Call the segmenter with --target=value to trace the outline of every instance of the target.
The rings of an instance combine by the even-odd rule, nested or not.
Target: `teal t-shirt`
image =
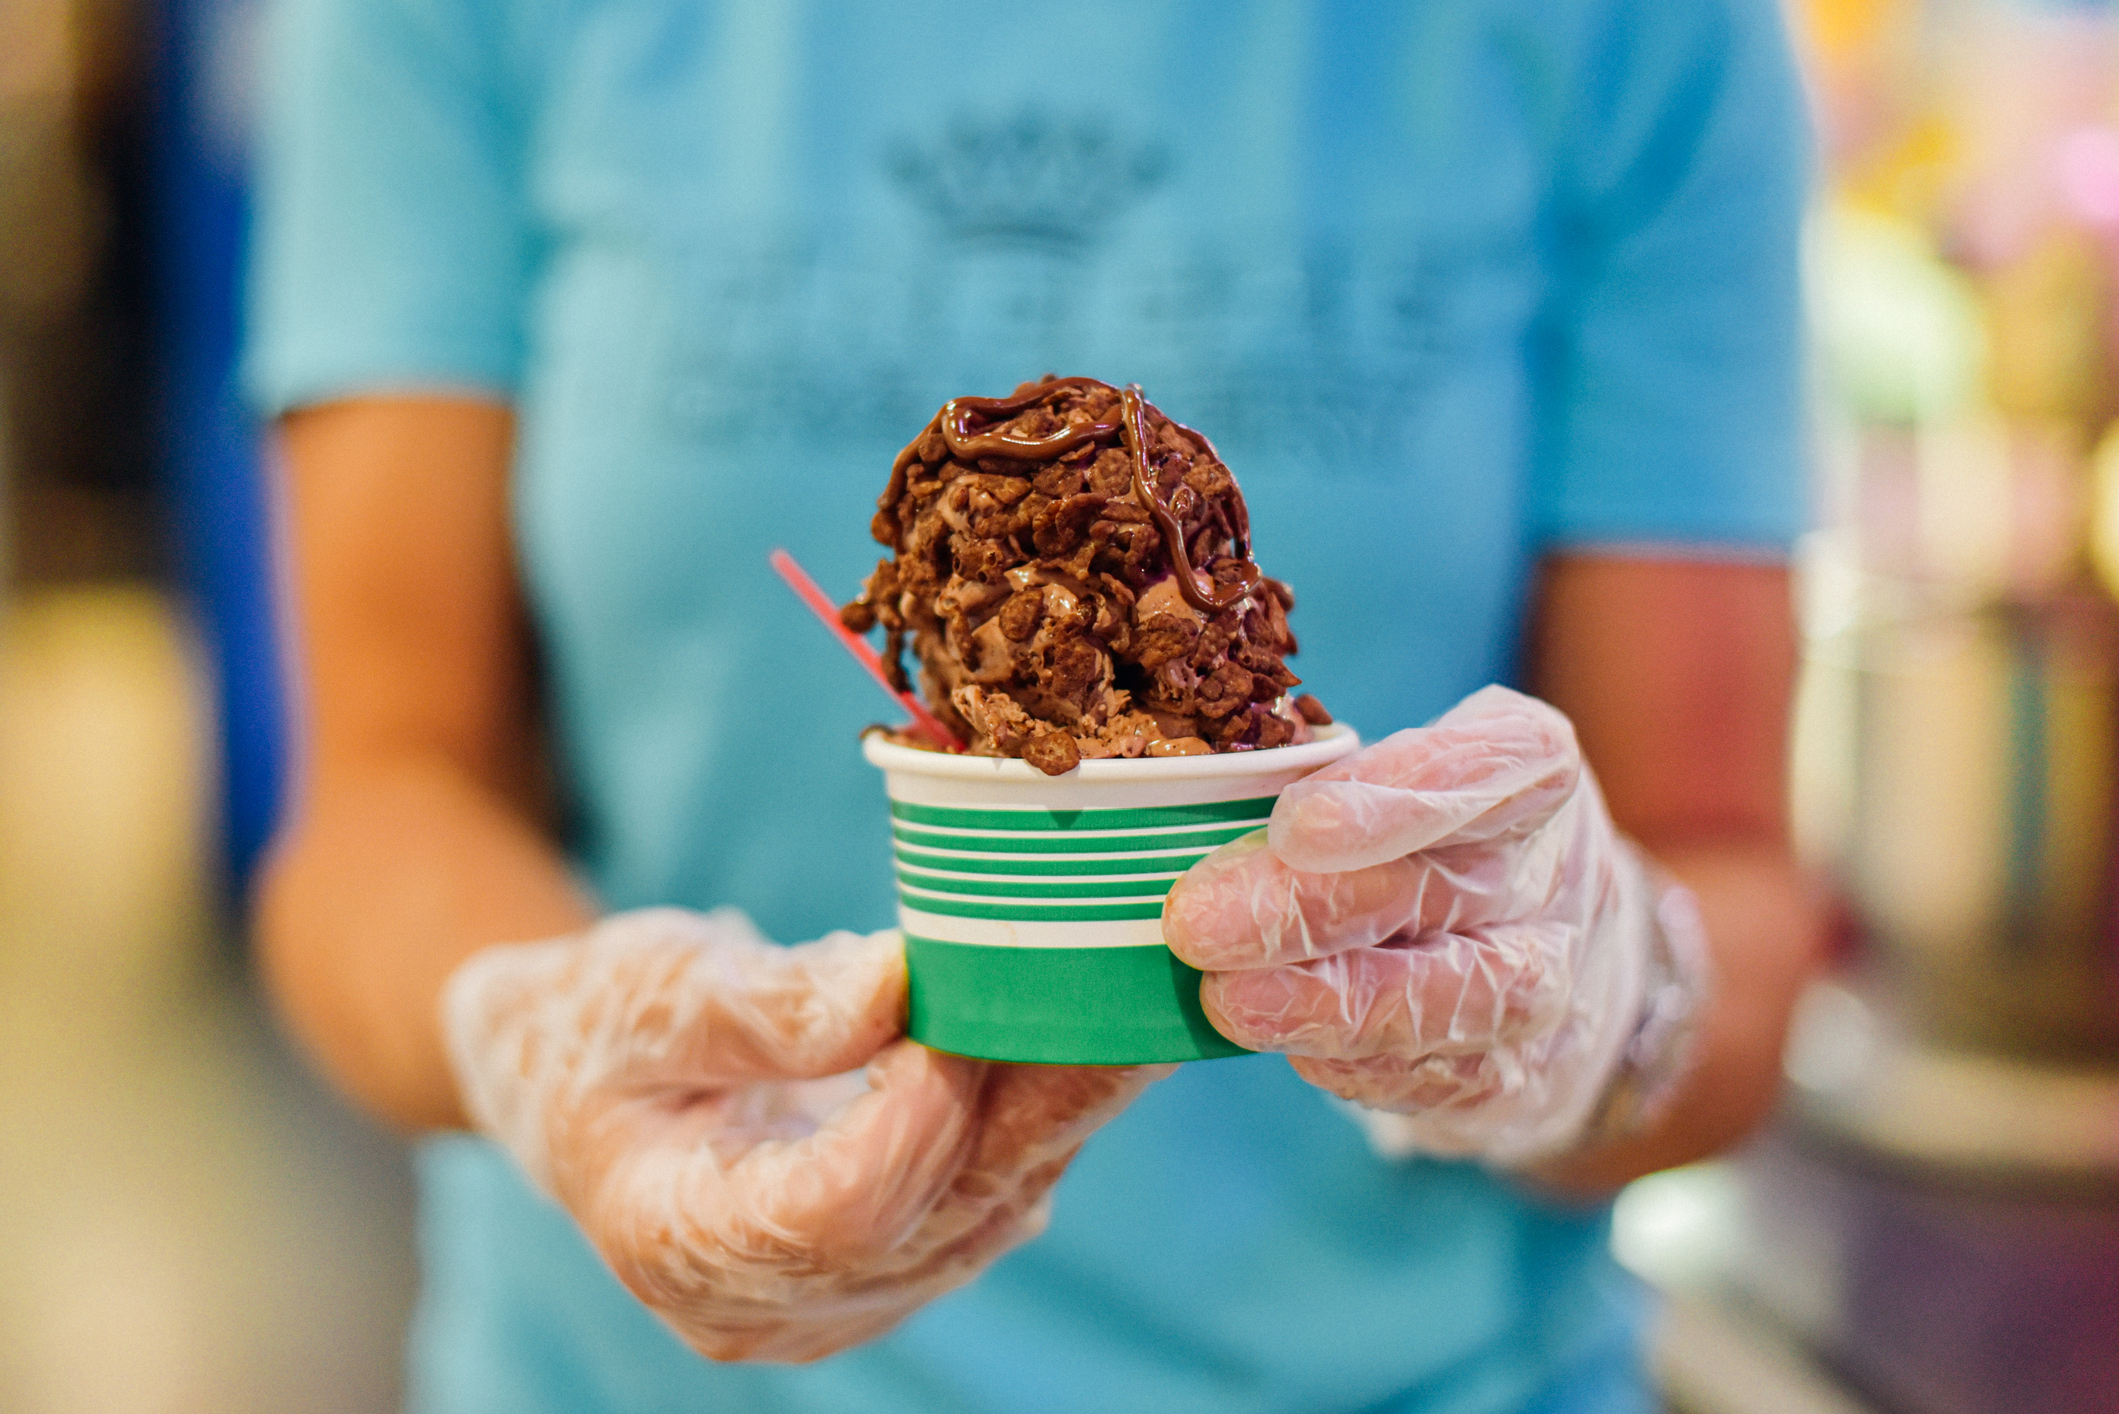
[[[1425,719],[1512,668],[1529,567],[1547,550],[1647,545],[1775,550],[1798,529],[1795,232],[1802,190],[1800,106],[1770,0],[1438,0],[1402,5],[1079,0],[1075,5],[768,3],[764,0],[283,0],[273,27],[252,308],[251,388],[265,410],[364,391],[464,389],[505,395],[520,411],[514,511],[523,573],[542,635],[577,860],[608,906],[737,904],[785,940],[892,920],[882,789],[855,749],[858,728],[890,713],[766,569],[766,550],[785,544],[834,591],[849,594],[876,555],[865,525],[894,453],[950,395],[1001,392],[1046,370],[1142,383],[1156,404],[1212,436],[1247,491],[1261,564],[1297,588],[1298,670],[1332,710],[1372,737]],[[424,1294],[412,1342],[415,1411],[1416,1411],[1641,1410],[1633,1295],[1607,1255],[1603,1214],[1540,1205],[1472,1165],[1386,1160],[1277,1057],[1190,1065],[1094,1138],[1061,1186],[1049,1233],[873,1345],[805,1368],[717,1367],[695,1358],[613,1282],[569,1224],[481,1140],[437,1139],[422,1148]]]

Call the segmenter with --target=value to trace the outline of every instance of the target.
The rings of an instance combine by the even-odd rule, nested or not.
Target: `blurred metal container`
[[[1830,850],[1906,1024],[1935,1043],[2060,1062],[2119,1057],[2119,935],[2114,860],[2119,814],[2119,609],[2101,595],[2087,592],[1961,608],[1910,604],[1811,641],[1808,693],[1838,719],[1845,774]]]

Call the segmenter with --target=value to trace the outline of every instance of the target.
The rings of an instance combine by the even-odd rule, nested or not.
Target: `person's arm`
[[[1786,570],[1734,563],[1577,555],[1550,561],[1542,575],[1531,647],[1531,687],[1571,718],[1616,822],[1697,895],[1715,974],[1692,1071],[1659,1119],[1641,1134],[1567,1155],[1537,1170],[1544,1183],[1590,1194],[1726,1148],[1762,1121],[1778,1093],[1782,1039],[1795,995],[1820,954],[1823,930],[1818,898],[1799,872],[1788,843],[1785,802],[1785,749],[1795,648]]]
[[[262,877],[257,919],[266,979],[284,1017],[336,1081],[374,1114],[404,1128],[459,1126],[465,1121],[440,1037],[438,998],[444,980],[470,953],[495,942],[556,936],[580,929],[592,916],[545,829],[537,743],[532,638],[516,576],[506,514],[513,417],[502,404],[466,397],[355,398],[295,413],[280,424],[301,728],[287,815]]]
[[[1773,1096],[1782,1026],[1817,936],[1781,837],[1780,764],[1790,660],[1784,575],[1771,569],[1583,557],[1549,567],[1532,656],[1537,682],[1558,704],[1490,685],[1426,726],[1396,733],[1286,788],[1265,834],[1224,845],[1181,878],[1164,909],[1164,939],[1202,973],[1201,1002],[1209,1021],[1240,1045],[1287,1054],[1303,1078],[1359,1105],[1380,1148],[1478,1159],[1584,1193],[1723,1148],[1758,1119]],[[1700,900],[1664,881],[1626,825],[1703,892]],[[1616,819],[1598,780],[1608,762]]]
[[[307,728],[296,796],[264,881],[260,915],[268,979],[284,1013],[338,1081],[377,1114],[409,1128],[474,1124],[573,1216],[619,1279],[701,1354],[720,1360],[810,1361],[880,1334],[1042,1229],[1047,1195],[1083,1142],[1163,1071],[1152,1067],[1003,1066],[934,1052],[902,1038],[906,974],[899,936],[839,934],[784,949],[765,940],[738,914],[651,907],[594,919],[548,834],[541,801],[533,643],[508,537],[509,412],[473,399],[388,397],[345,402],[290,416],[283,426]],[[858,1085],[804,1085],[866,1068]]]

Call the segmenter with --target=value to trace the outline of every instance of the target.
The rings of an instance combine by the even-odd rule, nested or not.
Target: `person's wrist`
[[[549,1153],[548,1100],[542,1072],[554,1062],[555,1038],[544,1035],[553,998],[565,995],[556,980],[568,970],[582,943],[578,937],[489,945],[462,961],[445,980],[440,997],[441,1026],[450,1068],[469,1128],[506,1148],[533,1184],[548,1194],[554,1192],[555,1176]]]
[[[1686,887],[1629,841],[1620,840],[1617,860],[1620,906],[1606,938],[1609,993],[1602,1025],[1593,1022],[1568,1045],[1574,1064],[1588,1069],[1580,1085],[1560,1088],[1543,1118],[1502,1126],[1475,1144],[1447,1128],[1437,1128],[1423,1112],[1399,1113],[1342,1101],[1377,1153],[1390,1159],[1420,1154],[1471,1159],[1498,1170],[1533,1174],[1586,1151],[1599,1149],[1652,1127],[1682,1088],[1694,1064],[1697,1034],[1710,992],[1710,961],[1696,899]]]
[[[1578,1151],[1626,1139],[1655,1125],[1683,1085],[1695,1062],[1699,1029],[1712,987],[1712,965],[1698,903],[1689,889],[1643,853],[1637,851],[1651,895],[1642,986],[1635,1018],[1586,1123],[1566,1151]]]

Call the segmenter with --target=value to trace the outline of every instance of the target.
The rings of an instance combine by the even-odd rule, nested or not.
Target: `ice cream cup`
[[[1163,758],[1090,760],[1059,777],[1047,776],[1021,760],[946,754],[903,747],[872,733],[864,742],[864,755],[886,774],[899,900],[910,978],[910,1036],[934,1048],[968,1056],[1020,1062],[1114,1064],[1193,1060],[1246,1053],[1213,1029],[1199,1007],[1199,975],[1163,946],[1160,923],[1163,900],[1181,873],[1215,848],[1265,825],[1281,789],[1359,747],[1353,730],[1333,724],[1305,744],[1248,752]]]

